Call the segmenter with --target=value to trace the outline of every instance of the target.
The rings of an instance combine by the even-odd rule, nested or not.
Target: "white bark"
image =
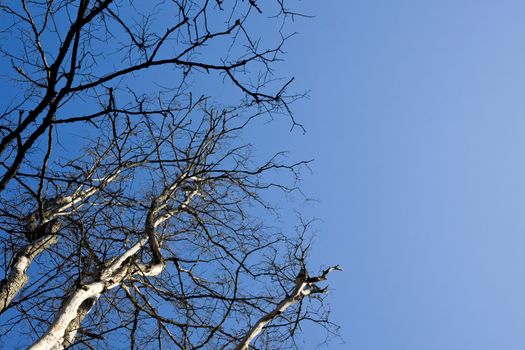
[[[118,170],[113,174],[107,176],[101,179],[98,179],[99,183],[95,186],[88,187],[87,189],[83,189],[84,186],[80,186],[76,189],[72,195],[61,198],[57,200],[58,208],[52,213],[48,213],[44,221],[49,221],[56,217],[68,215],[76,208],[82,205],[85,200],[99,192],[103,188],[118,178],[118,177],[125,168]],[[132,167],[133,165],[127,166]]]
[[[0,282],[0,314],[4,311],[28,281],[27,270],[37,256],[57,242],[57,232],[60,227],[54,227],[42,237],[28,244],[15,254],[8,268],[8,273],[6,278]],[[78,188],[73,195],[61,198],[56,201],[58,207],[50,211],[45,212],[40,224],[43,225],[55,219],[60,216],[69,215],[70,211],[87,199],[95,194],[102,188],[116,179],[121,172],[120,169],[113,174],[99,180],[99,184],[86,189]]]
[[[96,298],[103,292],[105,285],[102,281],[98,281],[87,286],[75,289],[70,295],[62,307],[53,323],[45,334],[34,344],[29,348],[32,350],[48,350],[60,348],[64,340],[65,333],[69,325],[77,316],[77,311],[83,302],[90,298]]]
[[[91,298],[86,300],[82,303],[77,311],[77,315],[70,323],[66,329],[62,346],[57,346],[57,350],[60,350],[60,348],[67,348],[73,344],[75,340],[76,335],[80,328],[81,324],[84,319],[88,314],[99,298]]]
[[[61,349],[67,344],[72,342],[82,319],[86,316],[90,309],[86,310],[81,306],[92,300],[96,300],[106,291],[116,287],[130,276],[137,274],[151,276],[158,275],[164,268],[164,263],[149,265],[147,264],[137,265],[130,263],[130,259],[140,250],[147,239],[143,239],[130,248],[124,253],[110,263],[102,272],[100,277],[97,281],[76,287],[66,298],[66,300],[57,314],[54,321],[43,336],[29,348],[32,350],[42,350]],[[72,329],[76,332],[71,333]]]
[[[334,270],[341,270],[341,266],[335,266],[323,271],[321,275],[314,277],[308,277],[306,270],[302,269],[299,273],[295,281],[295,286],[292,292],[277,305],[274,309],[263,316],[248,330],[246,334],[234,350],[247,350],[254,339],[261,333],[265,326],[277,318],[290,307],[312,293],[324,293],[327,289],[321,289],[314,284],[326,280],[328,274]]]
[[[156,228],[188,205],[193,197],[199,194],[199,187],[187,194],[185,199],[181,204],[178,210],[168,211],[163,215],[159,212],[166,207],[168,200],[177,189],[180,181],[168,187],[153,201],[146,219],[145,230],[146,236],[119,256],[111,260],[101,272],[98,280],[75,288],[67,297],[62,307],[56,316],[54,321],[43,336],[31,346],[29,350],[59,350],[72,343],[81,322],[89,312],[91,308],[81,307],[91,300],[97,300],[106,291],[118,286],[129,277],[134,275],[149,276],[157,276],[163,271],[165,264],[160,253],[160,247],[156,235]],[[155,258],[148,264],[133,262],[134,257],[147,242]]]
[[[301,300],[305,295],[307,284],[304,282],[298,282],[295,287],[292,293],[289,297],[284,298],[273,310],[262,317],[249,329],[245,336],[241,341],[233,350],[247,350],[250,344],[261,332],[265,326],[273,320],[277,318],[291,306]]]
[[[27,271],[33,260],[42,252],[57,242],[57,235],[47,235],[27,245],[15,254],[9,266],[9,271],[7,276],[4,280],[0,281],[0,313],[4,311],[10,304],[14,298],[25,285],[28,280]]]

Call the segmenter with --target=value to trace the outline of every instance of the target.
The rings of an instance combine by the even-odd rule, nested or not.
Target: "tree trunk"
[[[93,307],[98,299],[99,298],[93,297],[95,298],[90,298],[86,300],[82,303],[77,311],[77,315],[70,323],[66,329],[62,348],[67,348],[74,344],[75,338],[85,317],[86,317]]]
[[[65,301],[55,319],[46,332],[41,338],[30,347],[30,350],[49,350],[62,349],[67,345],[72,343],[82,321],[89,312],[94,303],[103,293],[120,285],[128,276],[139,274],[145,276],[152,276],[160,274],[164,268],[164,263],[154,264],[138,264],[133,262],[135,255],[142,247],[146,243],[147,239],[143,239],[130,248],[120,256],[112,261],[101,273],[97,281],[85,284],[80,284],[73,289],[65,299]]]
[[[2,313],[10,304],[14,298],[25,285],[28,280],[27,271],[33,260],[41,253],[57,242],[57,236],[54,234],[41,237],[35,241],[27,245],[15,254],[10,264],[9,265],[7,277],[0,282],[0,313]]]
[[[44,335],[34,344],[29,348],[32,350],[44,350],[59,349],[63,348],[63,344],[66,339],[66,331],[71,323],[77,318],[80,307],[87,300],[93,298],[98,298],[104,290],[105,286],[103,282],[98,281],[87,286],[82,286],[72,291],[56,317],[55,320]]]
[[[30,243],[15,254],[8,268],[8,273],[6,278],[0,282],[0,314],[8,307],[14,298],[26,284],[29,278],[26,273],[30,265],[37,256],[57,242],[57,233],[61,227],[60,222],[56,219],[61,216],[68,215],[67,211],[76,206],[81,205],[83,201],[95,194],[102,188],[110,183],[117,178],[121,171],[121,169],[103,179],[97,187],[93,186],[81,191],[80,190],[73,195],[57,199],[55,203],[58,207],[54,212],[46,212],[40,226],[35,226],[25,235]],[[29,216],[29,217],[36,221],[36,212]]]

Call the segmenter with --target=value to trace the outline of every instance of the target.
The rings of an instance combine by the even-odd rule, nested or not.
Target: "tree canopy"
[[[297,191],[300,173],[308,161],[289,162],[282,152],[265,159],[254,156],[252,145],[241,137],[248,126],[260,120],[287,117],[292,128],[301,129],[289,105],[302,95],[291,91],[293,79],[280,76],[277,67],[291,33],[287,23],[301,15],[284,1],[199,1],[65,0],[59,1],[22,0],[15,3],[0,1],[2,85],[13,87],[2,102],[0,130],[0,245],[3,252],[0,294],[0,341],[10,346],[39,349],[91,348],[256,349],[289,349],[295,346],[303,321],[313,321],[333,332],[323,301],[327,286],[321,284],[337,266],[313,270],[307,265],[310,242],[308,235],[309,221],[303,220],[295,232],[280,230],[271,223],[276,211],[268,193],[277,190],[286,193]]]

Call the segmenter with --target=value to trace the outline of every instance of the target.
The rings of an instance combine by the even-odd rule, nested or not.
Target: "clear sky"
[[[496,350],[525,349],[525,1],[443,0],[337,0],[305,3],[305,9],[317,18],[296,23],[301,34],[288,47],[287,69],[297,78],[297,86],[311,88],[311,99],[297,103],[295,111],[308,130],[306,136],[290,138],[289,147],[295,156],[314,157],[313,174],[305,177],[305,191],[320,201],[311,212],[321,218],[315,251],[315,264],[341,263],[346,272],[331,276],[333,319],[341,325],[346,344],[332,343],[330,349],[389,350]]]

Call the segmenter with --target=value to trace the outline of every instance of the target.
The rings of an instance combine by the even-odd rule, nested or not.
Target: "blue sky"
[[[388,350],[525,349],[525,343],[525,46],[525,1],[414,0],[339,1],[305,3],[303,7],[317,18],[296,22],[300,35],[289,44],[286,68],[296,78],[297,86],[311,88],[310,99],[296,103],[295,110],[309,132],[304,136],[295,135],[285,140],[295,157],[315,158],[312,175],[305,176],[304,191],[321,202],[307,210],[323,220],[320,224],[314,254],[316,264],[343,264],[345,271],[331,277],[333,319],[340,324],[346,344],[332,343],[330,349]],[[282,143],[286,134],[275,134]]]

